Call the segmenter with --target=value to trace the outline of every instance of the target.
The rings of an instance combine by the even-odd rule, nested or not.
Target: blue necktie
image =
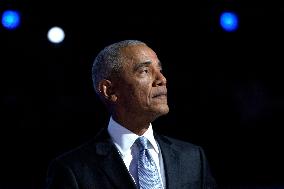
[[[137,139],[136,142],[138,146],[139,150],[138,170],[138,178],[140,189],[162,189],[162,183],[156,166],[154,161],[149,152],[148,147],[148,139],[142,136]]]

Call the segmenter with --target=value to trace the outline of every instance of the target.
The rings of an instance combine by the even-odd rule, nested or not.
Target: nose
[[[156,71],[155,78],[154,83],[153,81],[153,86],[165,86],[167,82],[167,81],[166,77],[162,74],[160,70],[158,71]]]

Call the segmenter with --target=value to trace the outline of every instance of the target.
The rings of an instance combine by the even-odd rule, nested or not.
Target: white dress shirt
[[[135,144],[134,143],[139,136],[122,126],[118,123],[112,119],[112,117],[111,116],[108,126],[108,131],[112,139],[112,140],[117,148],[119,153],[136,185],[138,186],[137,164],[139,151],[137,145]],[[149,151],[154,160],[159,172],[160,179],[162,180],[163,188],[166,186],[163,161],[161,152],[157,142],[156,141],[153,134],[153,131],[151,123],[150,124],[148,130],[143,134],[144,138],[145,136],[149,141],[151,145],[150,146]]]

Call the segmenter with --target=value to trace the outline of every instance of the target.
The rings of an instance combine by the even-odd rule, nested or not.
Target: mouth
[[[167,97],[167,88],[163,87],[159,88],[158,88],[154,91],[153,92],[152,98],[157,98],[166,99]]]
[[[167,93],[160,93],[153,95],[152,99],[153,98],[162,98],[160,97],[164,98],[167,97]]]

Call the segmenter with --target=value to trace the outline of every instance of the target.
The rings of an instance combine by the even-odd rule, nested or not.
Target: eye
[[[148,67],[144,67],[140,69],[140,74],[145,74],[149,73],[149,68]]]
[[[145,68],[144,70],[143,68],[143,72],[148,73],[149,71],[149,70]]]

